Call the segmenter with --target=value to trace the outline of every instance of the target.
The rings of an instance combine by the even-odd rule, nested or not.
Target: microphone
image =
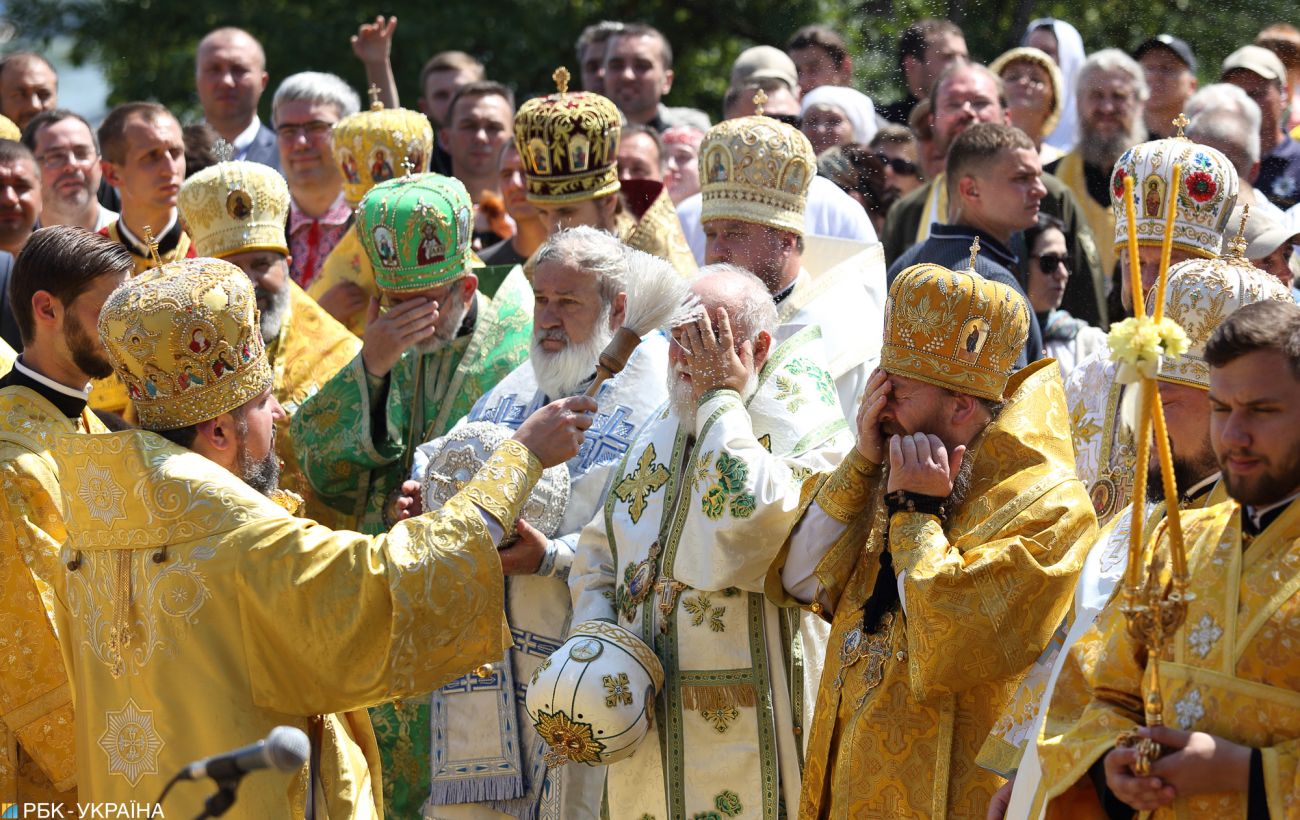
[[[190,763],[180,774],[180,779],[197,780],[206,777],[219,781],[237,779],[249,772],[260,769],[272,769],[287,773],[296,771],[305,763],[310,753],[310,743],[305,733],[298,728],[287,726],[277,726],[263,739],[239,749]]]

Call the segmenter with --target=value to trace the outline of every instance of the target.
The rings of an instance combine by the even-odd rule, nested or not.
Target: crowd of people
[[[203,120],[186,125],[156,101],[123,102],[96,124],[58,104],[58,75],[40,53],[0,57],[0,673],[0,806],[22,818],[96,805],[116,816],[200,815],[211,789],[173,781],[188,764],[294,726],[309,738],[307,761],[289,775],[250,774],[230,811],[239,817],[677,818],[1292,817],[1300,800],[1300,618],[1300,291],[1292,288],[1300,219],[1300,30],[1278,23],[1229,55],[1203,88],[1193,47],[1171,34],[1090,52],[1067,21],[1033,20],[1019,45],[984,65],[970,59],[963,30],[949,20],[917,20],[897,43],[905,96],[886,103],[859,90],[846,38],[821,24],[739,54],[719,114],[671,105],[673,47],[645,23],[602,21],[585,28],[551,93],[522,101],[469,53],[441,51],[423,65],[416,108],[402,108],[390,57],[397,19],[378,16],[350,39],[369,83],[364,96],[337,75],[307,70],[277,80],[265,123],[257,109],[272,80],[262,43],[246,30],[218,27],[198,41],[193,71]]]

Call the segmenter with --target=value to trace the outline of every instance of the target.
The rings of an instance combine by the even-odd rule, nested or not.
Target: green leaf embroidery
[[[756,501],[753,495],[748,493],[743,493],[733,497],[730,507],[731,514],[734,518],[741,519],[750,517],[754,511],[756,506]]]
[[[739,796],[734,792],[729,790],[725,790],[715,797],[715,805],[718,810],[728,817],[735,817],[740,815],[743,810]]]
[[[713,520],[721,519],[727,504],[727,495],[720,485],[716,483],[707,490],[701,499],[701,507],[706,516]]]

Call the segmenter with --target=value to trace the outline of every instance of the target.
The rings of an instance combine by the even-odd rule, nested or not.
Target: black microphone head
[[[302,767],[310,755],[310,745],[307,735],[300,729],[289,726],[276,726],[267,736],[265,742],[265,752],[266,758],[274,769],[288,774]]]

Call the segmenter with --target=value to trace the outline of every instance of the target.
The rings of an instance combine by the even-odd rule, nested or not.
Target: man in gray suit
[[[280,170],[280,159],[275,133],[260,121],[257,112],[258,102],[268,83],[269,76],[265,69],[265,53],[260,43],[246,31],[231,26],[210,31],[199,43],[196,64],[196,85],[206,121],[235,149],[233,159],[258,162]]]

